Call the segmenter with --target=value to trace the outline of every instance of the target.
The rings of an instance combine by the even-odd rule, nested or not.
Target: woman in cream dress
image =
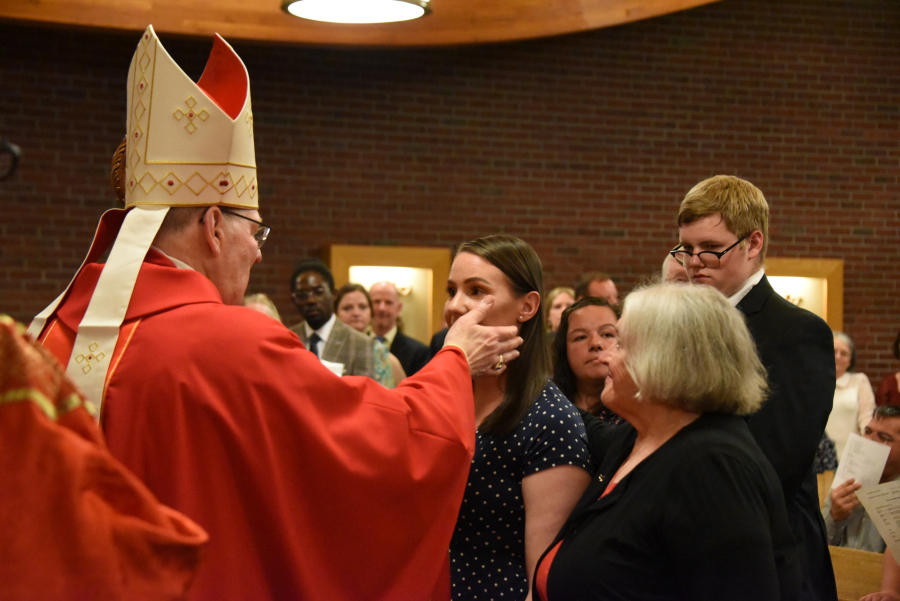
[[[851,433],[861,434],[872,417],[875,406],[874,393],[868,378],[865,374],[852,372],[856,362],[855,346],[849,337],[842,332],[834,332],[834,343],[836,374],[836,384],[833,407],[826,426],[826,433],[835,444],[837,455],[839,460]]]

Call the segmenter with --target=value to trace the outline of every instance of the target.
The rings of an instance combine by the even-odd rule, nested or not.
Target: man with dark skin
[[[333,292],[327,282],[323,280],[322,276],[314,271],[307,271],[296,277],[294,290],[292,297],[294,304],[300,313],[313,330],[317,330],[328,321],[333,314]]]
[[[375,378],[376,374],[373,363],[373,353],[374,341],[368,337],[343,323],[334,315],[334,281],[331,272],[321,261],[309,259],[302,262],[295,271],[292,280],[292,300],[305,321],[289,328],[299,336],[304,345],[324,362],[331,364],[340,364],[342,368],[335,367],[335,372],[340,371],[340,375],[357,375]]]

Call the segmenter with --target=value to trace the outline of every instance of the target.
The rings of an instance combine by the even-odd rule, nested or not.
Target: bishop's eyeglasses
[[[270,226],[260,221],[255,220],[233,211],[225,207],[220,208],[222,213],[238,217],[256,224],[259,226],[253,236],[257,243],[259,249],[261,249],[272,229]]]

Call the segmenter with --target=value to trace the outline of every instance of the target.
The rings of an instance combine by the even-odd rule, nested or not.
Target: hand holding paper
[[[855,480],[851,479],[838,486],[834,487],[830,494],[831,500],[831,514],[836,524],[848,518],[851,514],[853,510],[860,502],[855,493],[860,489],[861,485]]]
[[[832,489],[843,484],[848,480],[854,479],[863,487],[876,485],[880,482],[890,451],[890,447],[867,439],[851,432],[839,462],[833,483]]]

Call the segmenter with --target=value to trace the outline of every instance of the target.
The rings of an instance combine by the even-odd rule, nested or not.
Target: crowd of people
[[[609,274],[594,271],[545,295],[542,263],[530,244],[512,235],[488,235],[459,244],[450,268],[442,329],[427,346],[402,331],[402,296],[393,282],[336,287],[333,272],[320,259],[303,259],[290,278],[291,299],[302,320],[288,328],[265,295],[246,295],[249,275],[273,229],[260,218],[247,70],[229,45],[217,37],[205,73],[194,84],[165,52],[151,26],[144,32],[129,71],[127,135],[111,179],[125,207],[104,214],[88,256],[67,290],[33,320],[27,337],[8,320],[0,319],[0,400],[5,492],[0,497],[0,580],[8,598],[92,598],[119,599],[539,600],[620,599],[837,600],[828,543],[884,552],[884,542],[857,499],[858,482],[837,483],[820,505],[815,465],[824,463],[822,445],[837,458],[852,432],[891,447],[881,482],[900,479],[900,373],[889,375],[874,393],[866,376],[856,372],[853,340],[776,294],[764,274],[770,207],[758,187],[735,176],[714,176],[695,185],[672,211],[677,245],[666,255],[658,279],[622,295]],[[207,120],[184,136],[154,104],[185,97],[208,99]],[[900,567],[885,553],[883,590],[866,599],[900,599]],[[197,175],[212,186],[175,186]]]

